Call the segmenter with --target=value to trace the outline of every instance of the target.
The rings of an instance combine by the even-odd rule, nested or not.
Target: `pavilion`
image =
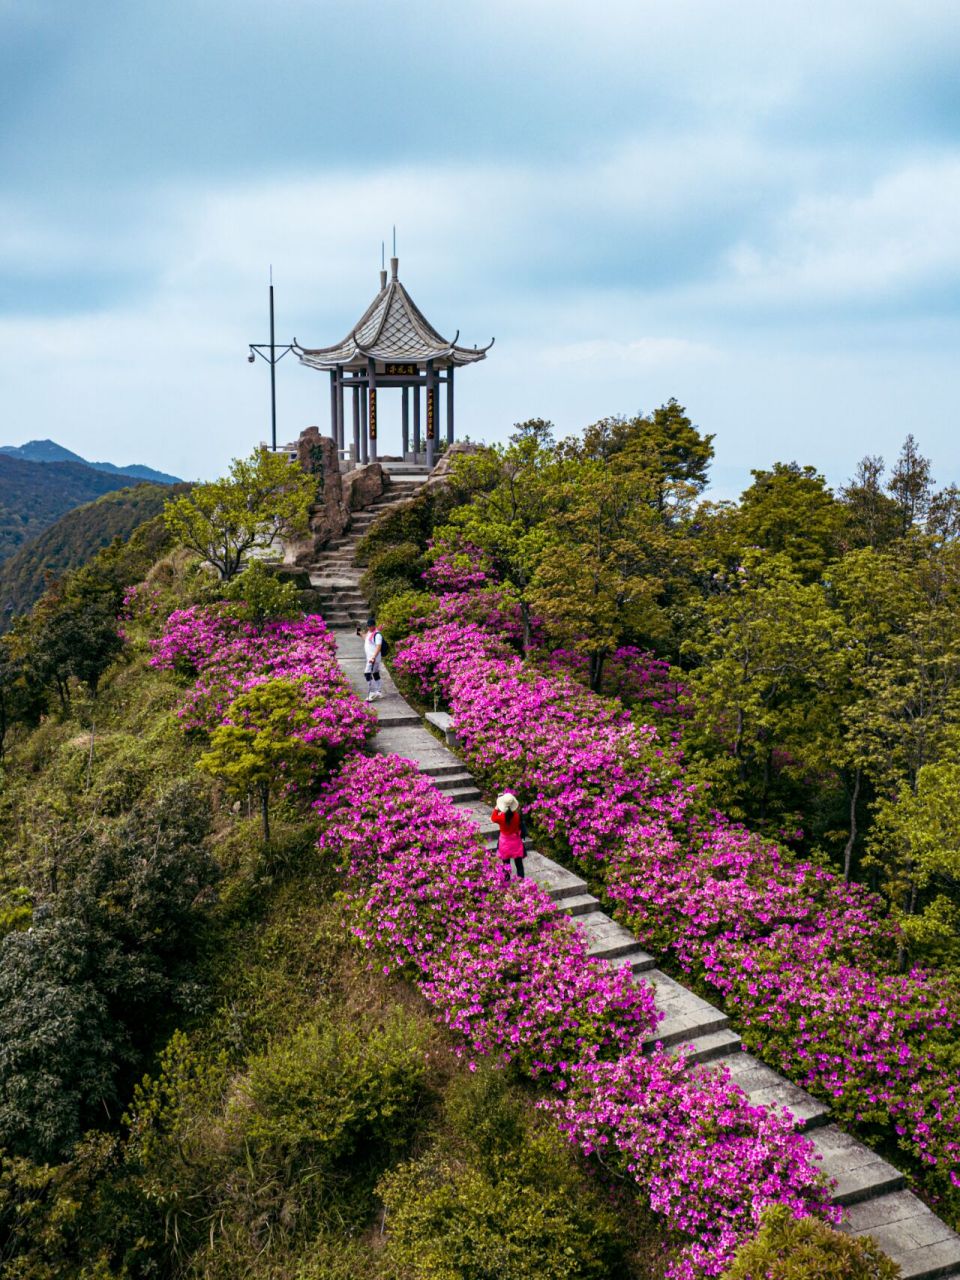
[[[454,442],[454,368],[483,360],[494,341],[483,348],[457,346],[458,330],[452,341],[443,338],[421,313],[398,278],[398,257],[390,258],[390,281],[385,270],[380,271],[380,291],[344,341],[328,348],[306,349],[294,340],[292,347],[303,365],[330,372],[331,434],[343,459],[353,466],[377,460],[377,396],[380,389],[399,388],[402,394],[402,450],[404,461],[433,467],[439,420],[440,386],[446,386],[446,442]],[[345,397],[348,393],[352,403],[352,448],[345,440]]]

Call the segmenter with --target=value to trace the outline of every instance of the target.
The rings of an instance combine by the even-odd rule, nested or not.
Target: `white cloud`
[[[539,358],[547,367],[567,367],[571,365],[589,365],[601,375],[612,369],[645,369],[696,364],[720,360],[720,351],[709,344],[671,337],[642,337],[629,341],[601,338],[546,347],[539,352]]]
[[[864,190],[853,193],[818,192],[801,195],[765,243],[742,242],[728,255],[731,274],[747,293],[761,299],[779,298],[785,303],[871,302],[938,289],[960,282],[960,224],[956,212],[960,204],[960,156],[953,154],[908,164],[882,174]]]

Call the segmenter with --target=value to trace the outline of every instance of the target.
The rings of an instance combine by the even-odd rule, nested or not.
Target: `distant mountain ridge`
[[[140,464],[120,466],[107,462],[91,462],[70,450],[49,439],[30,441],[20,446],[0,445],[0,452],[27,462],[42,463],[70,463],[82,465],[101,472],[129,477],[158,484],[178,484],[183,482],[180,478]]]

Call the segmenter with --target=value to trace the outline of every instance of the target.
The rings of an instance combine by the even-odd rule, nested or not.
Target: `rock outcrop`
[[[343,474],[342,481],[345,506],[348,512],[364,510],[384,493],[388,480],[380,463],[373,462]]]

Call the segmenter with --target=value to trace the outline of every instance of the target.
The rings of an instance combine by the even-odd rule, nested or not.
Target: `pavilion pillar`
[[[377,392],[375,359],[368,357],[369,418],[370,454],[370,460],[374,462],[377,458]]]
[[[419,382],[411,388],[413,395],[413,451],[416,457],[419,457],[421,445],[421,402],[420,385]]]
[[[447,371],[446,388],[446,437],[448,446],[454,444],[454,367],[451,363]]]
[[[342,378],[338,370],[336,393],[336,405],[335,426],[333,437],[338,449],[340,448],[343,437],[344,407],[344,394]]]
[[[335,441],[337,433],[337,395],[338,373],[335,369],[330,371],[330,435]]]
[[[409,450],[409,387],[405,386],[402,389],[402,455],[405,461]]]
[[[428,470],[432,470],[434,465],[437,418],[437,385],[436,374],[432,359],[426,362],[426,463]]]
[[[359,387],[360,403],[360,463],[365,466],[369,460],[368,451],[368,403],[367,388],[364,384]]]
[[[352,436],[353,440],[352,451],[352,461],[354,466],[359,465],[360,453],[360,390],[355,385],[352,389]]]

